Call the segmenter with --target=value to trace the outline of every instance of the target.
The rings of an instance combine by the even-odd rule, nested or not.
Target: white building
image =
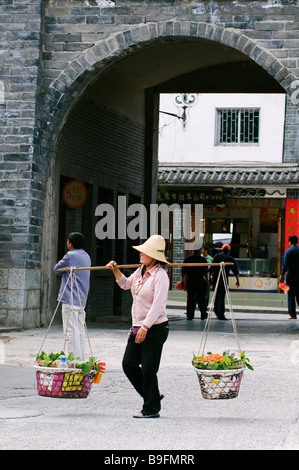
[[[228,241],[232,247],[232,255],[237,259],[241,274],[241,289],[257,291],[277,292],[277,276],[280,271],[282,257],[287,246],[288,234],[298,233],[298,189],[297,181],[299,169],[297,163],[283,163],[283,153],[285,114],[285,94],[211,94],[181,95],[165,94],[160,96],[159,182],[158,202],[203,204],[204,230],[204,243],[209,244],[212,254],[221,245],[220,240]],[[183,243],[169,243],[169,256],[174,262],[182,259],[186,254]],[[184,104],[184,100],[193,104],[184,108],[176,102]],[[178,279],[179,274],[173,272],[173,285]],[[184,111],[187,115],[187,119],[178,118]]]
[[[160,122],[159,163],[199,163],[260,162],[281,163],[283,154],[284,119],[285,113],[285,94],[197,94],[195,104],[188,109],[189,118],[184,128],[181,120],[171,115],[181,113],[181,107],[176,106],[174,100],[177,95],[163,94],[160,98]]]

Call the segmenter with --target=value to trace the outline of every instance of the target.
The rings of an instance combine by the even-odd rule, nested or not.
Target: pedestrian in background
[[[126,290],[131,289],[133,299],[132,310],[132,325],[122,363],[124,372],[136,390],[143,398],[143,407],[141,411],[133,414],[133,418],[158,418],[161,407],[161,396],[159,390],[157,376],[163,347],[168,335],[168,320],[166,312],[166,305],[169,288],[169,278],[163,266],[167,261],[165,257],[165,239],[159,235],[153,235],[144,244],[132,247],[140,252],[140,261],[142,265],[129,277],[124,276],[117,266],[116,261],[111,261],[105,266],[112,271],[119,286]]]
[[[72,284],[69,271],[60,272],[60,269],[65,268],[91,267],[91,261],[90,256],[83,250],[84,240],[84,234],[77,232],[71,232],[67,238],[67,245],[68,251],[64,256],[54,267],[54,271],[57,276],[62,277],[60,289],[57,300],[62,302],[62,312],[63,330],[66,340],[68,354],[73,352],[75,358],[80,357],[83,362],[85,359],[85,345],[86,341],[85,322],[86,315],[85,310],[89,290],[90,276],[90,270],[76,271],[76,282]]]
[[[236,286],[239,287],[239,273],[237,265],[235,259],[230,255],[231,247],[227,244],[222,245],[222,252],[215,255],[212,263],[233,263],[229,266],[225,266],[224,273],[226,281],[228,285],[228,277],[231,270],[236,278]],[[214,309],[216,315],[219,320],[228,320],[225,316],[225,297],[226,291],[223,276],[220,277],[217,290],[215,298]],[[212,275],[212,287],[214,291],[215,289],[219,273],[220,266],[210,266],[209,270]]]
[[[288,307],[289,319],[297,319],[296,310],[296,300],[299,306],[299,254],[298,237],[294,235],[290,235],[288,240],[289,242],[290,248],[286,250],[284,255],[283,262],[280,274],[280,282],[284,282],[284,277],[286,273],[286,278],[285,283],[289,286],[288,295]]]
[[[201,313],[201,320],[205,320],[207,317],[207,308],[206,295],[208,284],[208,266],[195,266],[197,267],[182,266],[182,284],[187,292],[187,319],[192,320],[194,319],[196,303]],[[206,259],[200,254],[201,250],[199,245],[194,244],[193,249],[193,254],[186,257],[183,263],[198,263],[207,264]]]
[[[213,261],[213,257],[209,255],[209,246],[207,245],[203,245],[201,251],[202,255],[207,261],[207,262],[211,263]]]
[[[207,245],[203,245],[201,251],[202,255],[206,260],[209,264],[210,263],[213,261],[213,257],[209,255],[209,246]],[[207,285],[205,295],[206,309],[208,309],[210,294],[210,274],[208,271],[207,278]]]

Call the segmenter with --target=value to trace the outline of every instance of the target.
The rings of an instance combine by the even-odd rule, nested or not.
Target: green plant
[[[222,355],[217,354],[213,354],[209,352],[205,355],[199,356],[193,355],[192,363],[194,367],[200,369],[223,370],[231,369],[236,368],[246,367],[251,370],[254,370],[250,363],[250,359],[246,357],[244,350],[241,354],[239,358],[235,357],[234,353],[229,354],[229,351],[225,351]]]
[[[90,373],[93,368],[96,372],[100,372],[101,368],[99,364],[99,360],[91,356],[88,361],[82,361],[80,357],[74,358],[74,354],[70,353],[66,358],[66,362],[73,362],[75,367],[82,370],[84,376]],[[38,356],[35,358],[44,361],[44,367],[48,367],[54,362],[61,360],[62,356],[66,356],[62,350],[60,353],[51,353],[47,355],[43,350],[41,353],[36,355]]]

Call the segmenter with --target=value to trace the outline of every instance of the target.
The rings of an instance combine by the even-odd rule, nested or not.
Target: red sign
[[[289,248],[289,244],[288,239],[290,235],[294,235],[298,236],[298,207],[299,209],[298,199],[286,199],[286,204],[285,227],[285,250]]]
[[[75,209],[79,208],[85,204],[87,197],[87,191],[84,183],[79,180],[74,179],[65,184],[63,191],[63,200],[68,207]]]

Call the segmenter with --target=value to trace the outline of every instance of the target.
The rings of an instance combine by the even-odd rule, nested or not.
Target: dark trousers
[[[194,317],[196,305],[197,305],[201,313],[201,317],[204,318],[206,317],[207,309],[206,292],[207,286],[206,284],[194,285],[187,283],[187,318],[191,321]]]
[[[219,285],[216,293],[214,305],[214,311],[217,317],[220,318],[224,318],[225,314],[225,295],[226,293],[225,288]]]
[[[295,288],[291,286],[288,292],[288,311],[290,316],[296,318],[296,300],[298,305],[299,305],[299,290],[297,287]]]
[[[158,325],[153,325],[148,331],[145,340],[140,344],[135,343],[135,335],[131,332],[129,336],[122,364],[124,372],[136,390],[143,398],[143,407],[142,411],[146,414],[158,414],[161,408],[160,399],[160,395],[157,376],[164,342],[166,341],[169,330],[167,321]]]

